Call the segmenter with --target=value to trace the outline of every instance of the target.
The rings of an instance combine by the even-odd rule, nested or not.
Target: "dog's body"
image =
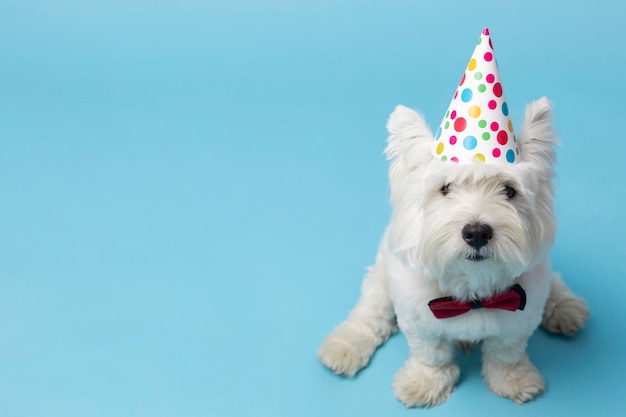
[[[375,265],[371,267],[363,284],[361,298],[347,320],[341,324],[326,338],[319,351],[320,360],[336,373],[352,376],[367,364],[374,350],[396,330],[396,323],[408,340],[411,356],[395,377],[394,388],[397,397],[408,406],[429,406],[441,403],[450,395],[459,376],[459,368],[454,362],[454,344],[468,345],[482,342],[484,378],[492,392],[519,402],[529,401],[544,390],[543,378],[528,359],[525,351],[528,339],[540,324],[552,332],[572,334],[582,328],[588,316],[587,306],[583,300],[572,293],[552,270],[548,254],[556,234],[556,223],[552,206],[556,135],[551,123],[551,103],[545,97],[529,105],[518,141],[522,160],[511,166],[444,163],[434,158],[430,151],[433,139],[431,131],[418,113],[401,106],[394,111],[388,123],[389,141],[386,153],[391,162],[389,174],[393,215],[380,246]],[[522,310],[477,309],[455,317],[437,319],[429,309],[429,301],[443,297],[462,301],[493,297],[515,284],[519,284],[525,291],[526,303]]]

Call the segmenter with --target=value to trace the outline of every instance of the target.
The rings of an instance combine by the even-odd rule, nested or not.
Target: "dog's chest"
[[[439,319],[434,316],[428,305],[431,300],[446,296],[435,282],[406,267],[400,260],[392,255],[387,258],[387,274],[390,293],[394,306],[399,326],[403,332],[423,333],[425,337],[439,337],[453,340],[476,341],[489,337],[509,336],[514,337],[519,334],[530,334],[538,325],[549,285],[542,284],[540,289],[533,281],[533,275],[521,279],[528,291],[529,298],[524,311],[511,311],[492,309],[475,309],[455,317]]]

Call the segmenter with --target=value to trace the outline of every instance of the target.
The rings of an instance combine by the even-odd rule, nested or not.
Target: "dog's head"
[[[419,113],[399,105],[391,116],[387,126],[390,134],[386,154],[391,163],[389,173],[393,211],[390,233],[392,248],[410,267],[422,269],[429,278],[437,280],[442,290],[459,298],[483,297],[504,289],[523,273],[536,265],[545,258],[555,238],[556,224],[552,206],[554,165],[556,160],[554,148],[558,143],[552,124],[551,103],[545,97],[528,105],[518,140],[521,160],[505,167],[478,163],[462,165],[441,161],[433,157],[430,150],[434,137]]]

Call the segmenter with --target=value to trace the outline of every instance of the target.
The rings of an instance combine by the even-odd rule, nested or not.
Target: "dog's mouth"
[[[467,260],[474,262],[480,262],[485,260],[489,258],[488,256],[483,255],[476,253],[475,254],[471,254],[467,256],[466,257]]]

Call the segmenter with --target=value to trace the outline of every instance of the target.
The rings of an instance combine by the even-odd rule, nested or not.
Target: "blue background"
[[[353,0],[279,1],[1,0],[0,17],[0,416],[25,416],[211,416],[480,416],[624,415],[626,387],[626,279],[624,231],[626,155],[624,6],[615,1],[357,1]],[[489,393],[481,378],[479,352],[460,359],[463,378],[446,404],[429,410],[407,409],[395,399],[390,384],[409,353],[403,335],[396,335],[377,353],[369,367],[352,380],[334,376],[317,362],[316,351],[324,336],[345,317],[357,298],[365,267],[371,264],[390,212],[384,156],[386,119],[397,103],[420,109],[432,126],[440,122],[481,30],[490,27],[515,125],[519,126],[526,103],[545,94],[553,101],[561,140],[557,204],[560,228],[553,252],[554,264],[574,290],[588,300],[592,316],[585,331],[571,339],[537,332],[530,341],[529,354],[548,381],[546,394],[523,407]]]

